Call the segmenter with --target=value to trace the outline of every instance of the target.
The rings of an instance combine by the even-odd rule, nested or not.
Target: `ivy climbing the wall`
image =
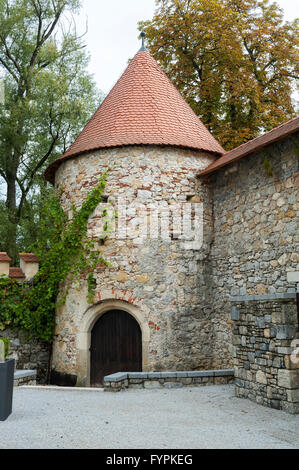
[[[19,328],[27,332],[29,337],[34,337],[48,343],[52,342],[55,324],[55,315],[57,302],[64,302],[68,292],[67,286],[79,278],[79,274],[86,271],[88,283],[88,300],[92,301],[94,285],[92,271],[100,264],[109,265],[102,255],[96,240],[87,239],[88,219],[102,200],[107,178],[107,172],[101,176],[96,186],[92,189],[79,209],[72,207],[72,220],[68,222],[68,217],[61,207],[58,196],[54,194],[49,200],[44,210],[46,216],[42,218],[40,234],[34,252],[41,258],[40,268],[31,283],[20,283],[12,279],[0,277],[0,331],[9,328]],[[108,225],[104,223],[101,240],[108,236]],[[63,293],[59,295],[59,287],[64,285]]]

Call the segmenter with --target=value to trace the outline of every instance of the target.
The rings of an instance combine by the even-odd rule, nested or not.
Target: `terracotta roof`
[[[228,152],[211,164],[204,170],[199,173],[199,177],[200,176],[206,175],[214,172],[225,166],[238,160],[242,158],[260,150],[266,146],[274,143],[285,138],[298,131],[299,131],[299,117],[295,117],[266,133],[256,138],[251,140]]]
[[[19,253],[19,257],[25,262],[30,263],[30,262],[35,263],[39,263],[40,261],[41,260],[32,253]]]
[[[21,268],[13,267],[9,269],[9,277],[12,278],[16,278],[18,279],[25,278],[25,276]]]
[[[1,261],[4,262],[10,262],[11,260],[11,259],[7,254],[6,252],[0,252],[0,263]]]
[[[206,151],[222,155],[224,150],[192,110],[152,56],[146,51],[139,51],[133,59],[114,87],[66,153],[47,168],[45,175],[50,182],[54,183],[55,173],[61,162],[68,158],[96,149],[132,145],[163,145],[174,146]]]

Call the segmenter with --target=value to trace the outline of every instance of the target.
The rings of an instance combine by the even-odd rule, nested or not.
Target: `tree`
[[[157,0],[157,9],[152,21],[140,22],[139,29],[144,29],[147,35],[148,47],[150,51],[173,81],[195,112],[224,147],[229,150],[280,124],[295,115],[295,106],[292,100],[292,93],[295,79],[299,78],[298,59],[298,20],[284,23],[282,10],[275,3],[271,3],[267,0]]]
[[[33,223],[32,198],[36,198],[44,186],[42,179],[43,171],[48,164],[63,153],[74,139],[94,110],[96,101],[99,97],[91,77],[86,70],[88,61],[82,38],[77,34],[72,15],[79,7],[79,0],[0,0],[0,72],[3,78],[5,90],[4,102],[0,107],[0,176],[4,180],[6,189],[5,213],[0,209],[7,222],[4,236],[1,240],[2,249],[7,250],[10,256],[16,261],[18,230],[24,221],[23,216]]]

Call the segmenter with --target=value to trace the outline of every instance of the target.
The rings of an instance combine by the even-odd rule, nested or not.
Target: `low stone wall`
[[[115,392],[130,388],[138,389],[167,388],[179,388],[185,386],[218,385],[233,383],[234,377],[234,369],[224,369],[222,370],[185,371],[171,372],[121,372],[109,375],[104,378],[104,387],[105,391]]]
[[[14,387],[16,387],[24,385],[36,385],[37,374],[37,370],[16,370],[14,374]]]
[[[294,357],[294,351],[299,345],[298,321],[296,299],[296,293],[283,293],[263,295],[231,297],[232,307],[231,317],[233,324],[233,336],[235,376],[235,393],[237,397],[247,398],[265,406],[286,411],[294,414],[299,413],[299,357]]]

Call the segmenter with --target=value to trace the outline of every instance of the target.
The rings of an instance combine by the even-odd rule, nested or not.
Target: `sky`
[[[88,29],[85,40],[91,58],[89,67],[89,71],[93,74],[98,88],[106,94],[114,85],[128,64],[128,60],[134,56],[141,46],[138,36],[138,31],[137,29],[138,21],[143,20],[151,19],[155,10],[155,0],[82,0],[82,8],[79,17],[75,19],[78,26],[78,31],[85,31],[86,21],[88,25]],[[284,10],[286,20],[292,20],[299,16],[298,0],[277,0],[278,5]]]

